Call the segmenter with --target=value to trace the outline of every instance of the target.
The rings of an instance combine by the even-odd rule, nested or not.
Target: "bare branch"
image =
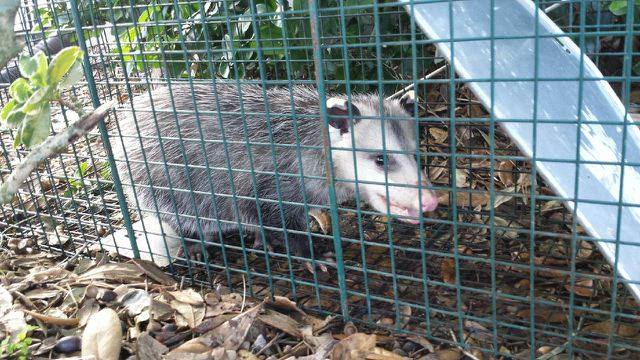
[[[19,49],[16,43],[14,28],[14,22],[20,3],[18,0],[7,0],[0,3],[0,43],[4,44],[0,48],[0,67],[4,67],[7,63],[7,62],[18,54]]]
[[[412,83],[404,88],[389,96],[385,99],[389,100],[401,95],[402,95],[413,88],[414,87],[414,83]],[[437,69],[423,77],[417,80],[419,81],[431,79],[433,77],[439,74],[447,68],[447,66],[446,65]]]
[[[71,144],[97,126],[98,123],[105,118],[108,113],[116,104],[116,100],[112,100],[95,109],[95,110],[83,117],[63,131],[49,138],[30,152],[13,170],[6,180],[0,187],[0,203],[6,203],[12,200],[13,196],[17,193],[19,188],[37,166],[45,160],[62,152]],[[77,106],[64,100],[59,100],[67,107],[82,114],[82,110]]]

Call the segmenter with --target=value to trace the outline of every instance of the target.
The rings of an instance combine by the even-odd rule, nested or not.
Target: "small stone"
[[[75,352],[81,349],[81,338],[77,336],[67,336],[59,339],[54,347],[54,351],[64,354]]]

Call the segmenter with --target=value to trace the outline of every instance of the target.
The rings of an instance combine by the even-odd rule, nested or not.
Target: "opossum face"
[[[434,210],[437,206],[437,198],[434,191],[424,188],[429,185],[426,173],[422,169],[418,169],[417,160],[415,124],[411,119],[414,103],[412,92],[401,99],[384,101],[384,122],[381,121],[379,101],[377,96],[354,97],[350,109],[355,120],[349,120],[349,104],[343,99],[332,98],[327,101],[327,111],[330,116],[330,124],[331,144],[333,148],[344,148],[332,150],[333,165],[338,178],[347,180],[344,185],[353,189],[357,186],[361,197],[377,211],[401,216],[400,220],[411,223],[418,223],[417,218],[421,213]]]

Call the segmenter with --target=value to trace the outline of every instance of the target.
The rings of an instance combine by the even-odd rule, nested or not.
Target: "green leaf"
[[[15,99],[11,99],[2,109],[2,111],[0,113],[0,119],[2,120],[6,120],[7,117],[12,110],[15,109],[18,104],[16,100]]]
[[[635,75],[640,75],[640,61],[638,61],[633,67],[632,69]]]
[[[8,114],[8,115],[5,121],[10,128],[14,128],[16,127],[22,122],[26,115],[26,113],[20,110],[16,110]]]
[[[51,97],[51,86],[47,86],[39,89],[30,96],[23,106],[22,111],[28,114],[35,110],[39,110],[42,103],[50,101]]]
[[[51,124],[51,109],[49,104],[45,103],[37,114],[28,116],[25,120],[23,124],[20,136],[21,136],[21,142],[29,148],[33,148],[41,143],[49,136]]]
[[[48,79],[48,62],[47,58],[43,52],[38,52],[34,57],[37,63],[37,69],[35,74],[30,79],[33,84],[39,86],[46,86]]]
[[[26,78],[31,78],[36,72],[38,67],[38,63],[35,57],[21,56],[19,60],[19,70],[22,76]]]
[[[77,60],[81,58],[82,54],[83,54],[80,48],[76,46],[71,46],[73,47],[68,47],[60,51],[53,59],[48,69],[49,81],[51,83],[56,83],[60,81],[68,72]]]
[[[625,15],[627,12],[627,0],[613,0],[609,6],[609,10],[615,15],[620,16]],[[640,0],[635,0],[635,6],[640,5]]]
[[[24,103],[28,99],[31,94],[30,87],[27,80],[23,78],[19,78],[13,82],[9,88],[9,95],[19,103]]]
[[[82,64],[80,61],[76,61],[68,72],[60,82],[59,88],[63,90],[69,88],[74,85],[78,83],[82,78],[84,76],[84,72]]]

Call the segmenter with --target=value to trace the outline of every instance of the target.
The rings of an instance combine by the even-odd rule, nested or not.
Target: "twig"
[[[61,326],[77,326],[79,322],[78,318],[59,318],[41,314],[39,313],[23,309],[22,311],[36,319],[49,324]]]
[[[244,310],[246,298],[246,284],[244,274],[242,274],[243,290],[243,298],[240,312],[242,313]]]
[[[69,264],[73,262],[88,248],[89,244],[85,243],[69,258],[61,262],[56,265],[57,267],[62,269],[66,268]]]
[[[459,345],[455,345],[457,346],[459,350],[461,350],[463,354],[470,358],[474,360],[480,360],[480,359],[468,351],[463,348],[463,347]],[[451,335],[455,343],[457,344],[457,339],[453,330],[449,329]]]
[[[548,14],[550,12],[568,3],[567,2],[566,0],[561,0],[561,2],[559,3],[554,4],[550,6],[543,10],[544,12]]]
[[[98,107],[92,112],[83,117],[63,131],[49,138],[44,142],[32,150],[13,170],[7,179],[0,187],[0,203],[8,203],[18,191],[20,187],[32,172],[40,163],[49,158],[60,153],[67,148],[68,145],[74,142],[80,137],[84,135],[94,128],[102,120],[103,120],[111,109],[117,103],[114,99]],[[62,104],[69,107],[73,110],[82,113],[82,110],[63,100],[59,100]]]
[[[283,333],[280,333],[275,336],[256,353],[255,356],[259,356],[265,351],[269,348],[277,341],[283,336]]]
[[[423,77],[419,79],[418,80],[418,81],[422,80],[426,80],[434,77],[444,71],[447,67],[447,65],[444,65]],[[413,83],[403,88],[390,96],[385,100],[389,100],[401,95],[412,89],[414,87]]]

